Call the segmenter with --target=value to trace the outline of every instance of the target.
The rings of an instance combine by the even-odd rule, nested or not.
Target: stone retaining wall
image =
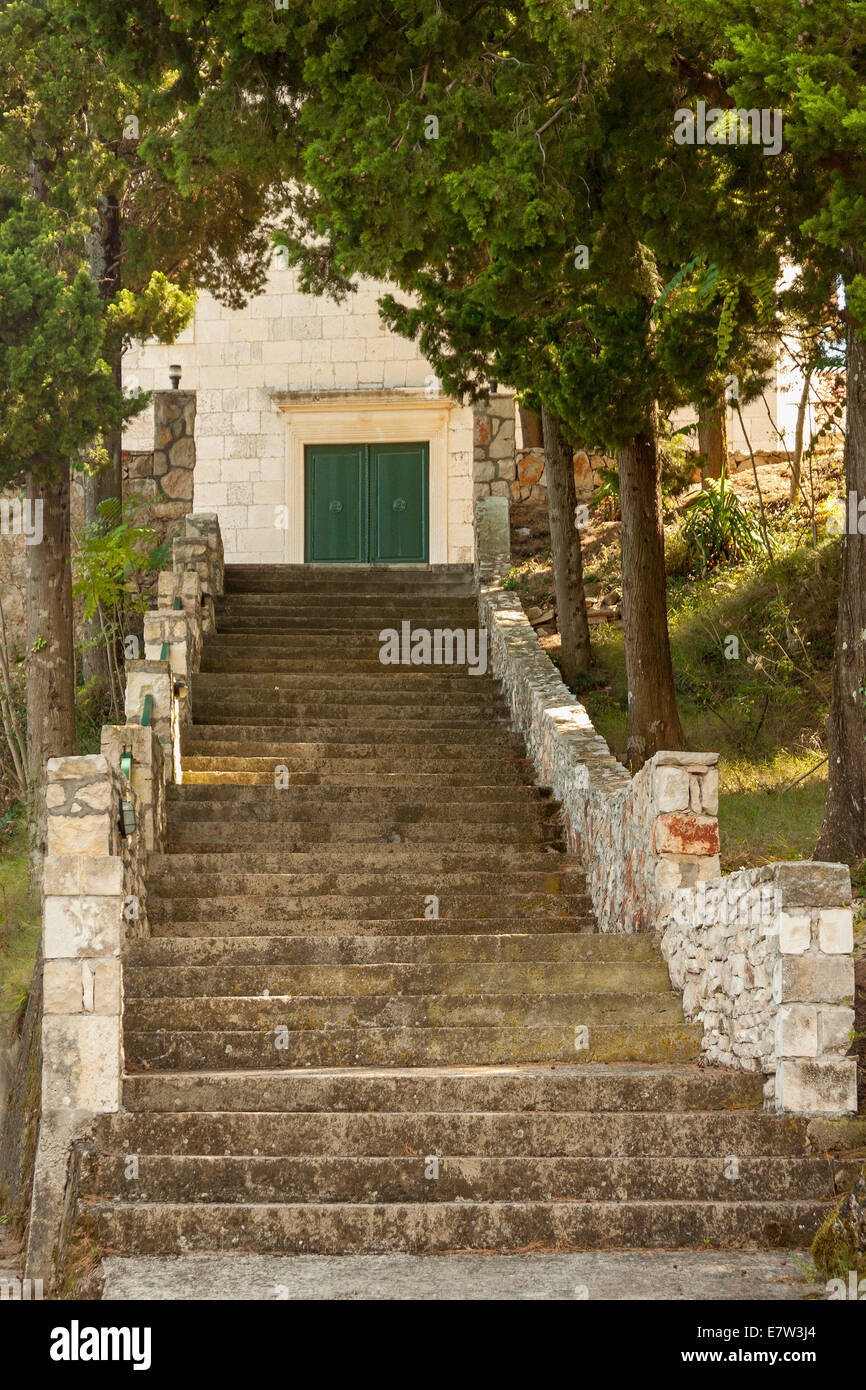
[[[524,736],[541,784],[551,786],[562,807],[569,849],[582,855],[599,931],[655,933],[677,989],[683,989],[685,1017],[703,1024],[703,1052],[709,1061],[768,1073],[768,1097],[777,1110],[811,1116],[856,1111],[856,1061],[845,1057],[854,1020],[850,877],[846,866],[815,863],[782,864],[722,877],[719,867],[717,754],[658,752],[633,779],[612,754],[582,705],[576,703],[540,644],[516,597],[499,586],[504,559],[479,560],[479,621],[488,628],[489,667],[502,684],[517,727]]]
[[[148,852],[162,848],[166,819],[166,784],[180,778],[180,730],[190,717],[189,681],[199,664],[206,613],[213,627],[212,598],[223,590],[222,544],[215,516],[186,517],[183,536],[174,541],[171,573],[160,577],[157,610],[145,616],[146,660],[126,662],[125,725],[103,727],[100,754],[49,760],[46,779],[47,841],[43,886],[42,1104],[28,1232],[27,1275],[51,1285],[59,1264],[76,1149],[96,1116],[116,1112],[122,1104],[123,1050],[122,954],[126,939],[148,935],[145,872]],[[148,722],[144,722],[147,696],[151,697]],[[130,758],[128,779],[123,764]]]

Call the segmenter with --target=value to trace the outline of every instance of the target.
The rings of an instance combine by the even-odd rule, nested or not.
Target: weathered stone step
[[[347,1112],[447,1113],[508,1111],[515,1125],[519,1113],[614,1112],[634,1116],[655,1112],[750,1112],[764,1124],[770,1117],[761,1114],[764,1078],[758,1073],[684,1065],[588,1064],[541,1065],[530,1063],[514,1066],[480,1066],[370,1070],[361,1067],[339,1070],[310,1069],[263,1072],[167,1072],[125,1076],[123,1083],[124,1107],[129,1111],[185,1113],[189,1111],[338,1113]],[[794,1121],[792,1154],[806,1152],[806,1122]],[[690,1153],[705,1153],[692,1136]],[[597,937],[580,939],[582,945],[611,939]],[[623,1120],[617,1133],[621,1142],[627,1143]],[[748,1152],[764,1152],[760,1142]],[[667,1132],[674,1133],[672,1120]]]
[[[240,674],[273,673],[276,677],[287,674],[303,674],[307,677],[338,675],[349,681],[360,675],[377,675],[381,672],[383,679],[395,679],[442,670],[452,676],[464,675],[471,680],[471,666],[466,662],[454,662],[437,666],[382,665],[376,656],[358,657],[348,655],[332,658],[310,657],[303,653],[290,654],[274,649],[274,644],[269,640],[256,655],[244,652],[206,652],[201,661],[200,674]]]
[[[473,603],[435,604],[423,601],[398,602],[386,607],[374,601],[367,605],[348,602],[335,607],[294,603],[283,606],[247,604],[233,601],[216,613],[217,629],[226,635],[234,631],[266,633],[271,632],[288,634],[299,631],[329,633],[356,632],[365,628],[373,638],[383,631],[400,634],[402,622],[409,622],[413,629],[423,628],[431,634],[431,643],[436,629],[447,630],[478,631],[477,609]],[[480,650],[476,635],[476,652]]]
[[[413,773],[372,761],[362,767],[351,765],[342,768],[336,760],[318,771],[291,771],[280,774],[290,787],[306,785],[333,789],[355,787],[400,786],[406,788],[481,788],[487,786],[492,775],[482,771],[462,773],[435,771]],[[286,759],[275,758],[261,759],[261,770],[253,770],[239,765],[257,760],[228,758],[198,759],[183,759],[183,779],[191,785],[224,784],[228,785],[273,786],[277,768]],[[496,771],[497,785],[529,785],[530,770],[504,767]],[[202,767],[202,763],[216,766]]]
[[[183,742],[188,746],[189,739],[214,738],[235,742],[242,737],[248,745],[274,738],[289,744],[381,744],[383,738],[390,744],[416,744],[424,739],[433,744],[458,744],[465,747],[467,738],[482,745],[513,746],[512,739],[516,738],[505,721],[458,719],[421,719],[420,713],[403,720],[374,720],[367,724],[352,723],[298,724],[290,720],[278,720],[267,714],[251,714],[230,724],[221,713],[200,713],[196,710],[191,727],[183,731]]]
[[[353,992],[339,996],[322,989],[310,994],[246,997],[236,994],[201,997],[174,996],[126,999],[125,1024],[133,1033],[159,1030],[198,1031],[259,1030],[261,1043],[272,1048],[274,1042],[263,1035],[281,1028],[292,1030],[369,1027],[386,1028],[446,1028],[467,1027],[558,1028],[570,1032],[573,1047],[576,1026],[592,1029],[598,1025],[643,1025],[682,1022],[681,996],[665,980],[656,988],[650,980],[641,993],[627,989],[603,988],[594,992],[577,980],[570,989],[529,993],[522,981],[515,990],[464,992],[382,994],[360,988],[365,981],[357,974]]]
[[[393,699],[397,701],[414,694],[429,701],[432,695],[451,701],[452,696],[467,695],[482,704],[485,699],[501,708],[501,696],[497,687],[485,677],[451,674],[451,668],[444,667],[392,668],[386,687],[382,672],[361,673],[353,678],[352,689],[358,696],[352,707],[362,705],[372,696],[375,703],[388,703],[388,690],[393,689]],[[332,692],[346,702],[347,683],[340,673],[331,675],[315,672],[250,672],[246,670],[236,673],[196,673],[192,689],[225,694],[242,691],[250,701],[250,692],[262,689],[301,699],[310,707],[320,701],[324,706]]]
[[[387,887],[417,886],[419,874],[447,874],[449,888],[484,886],[506,893],[539,889],[553,893],[585,891],[586,879],[578,858],[555,850],[485,850],[474,846],[428,850],[420,866],[414,846],[392,845],[354,847],[346,846],[288,854],[283,850],[258,849],[255,854],[229,852],[150,854],[148,858],[148,881],[152,884],[175,881],[177,875],[195,875],[207,893],[214,885],[229,893],[241,890],[247,878],[255,878],[254,891],[270,891],[296,888],[301,876],[308,878],[311,893],[328,890],[373,892],[382,887],[381,873],[388,873]],[[229,885],[237,875],[244,881],[239,889]],[[275,879],[260,886],[259,878]]]
[[[120,1253],[163,1254],[242,1249],[256,1252],[319,1254],[477,1250],[624,1248],[676,1248],[706,1245],[718,1248],[803,1248],[809,1245],[830,1208],[817,1202],[629,1202],[475,1203],[462,1201],[453,1203],[333,1204],[158,1204],[136,1203],[94,1204],[88,1213],[96,1239]]]
[[[259,763],[279,759],[290,769],[302,770],[344,760],[379,763],[396,771],[407,765],[436,770],[455,766],[485,774],[501,768],[511,769],[516,765],[531,770],[532,764],[519,751],[520,741],[516,735],[505,734],[500,740],[474,736],[469,746],[458,738],[439,738],[419,731],[413,736],[382,738],[378,742],[344,741],[321,743],[312,741],[292,742],[278,730],[265,737],[257,737],[257,730],[247,730],[228,738],[193,728],[184,734],[182,743],[184,759]]]
[[[292,813],[303,805],[305,816],[332,816],[349,807],[353,816],[381,808],[381,814],[399,814],[408,819],[425,817],[434,810],[457,820],[463,807],[469,820],[489,807],[490,817],[517,815],[521,813],[551,815],[558,814],[559,804],[553,800],[548,789],[532,784],[511,784],[479,788],[475,794],[469,788],[449,793],[447,789],[430,796],[411,788],[385,787],[378,789],[366,786],[342,789],[338,798],[324,799],[318,787],[296,787],[289,798],[284,790],[273,786],[253,789],[228,785],[196,786],[184,783],[167,785],[167,802],[182,805],[212,805],[222,807],[221,814],[239,807],[256,807],[255,814],[269,815],[281,812]]]
[[[241,681],[194,675],[192,679],[193,705],[196,713],[224,710],[242,720],[253,714],[289,716],[301,723],[333,721],[361,727],[368,721],[452,717],[482,721],[492,717],[511,719],[501,695],[492,684],[480,679],[448,692],[447,699],[440,705],[430,700],[430,692],[417,684],[398,689],[392,684],[390,698],[387,689],[380,686],[356,690],[350,700],[345,683],[324,690],[314,686],[293,685],[291,690],[269,686],[257,677],[253,695]]]
[[[660,955],[651,939],[643,935],[622,935],[537,933],[386,936],[311,935],[306,932],[302,935],[273,937],[141,938],[127,942],[123,968],[191,965],[216,968],[224,961],[235,969],[310,965],[447,964],[464,962],[561,961],[604,968],[641,963],[656,965]]]
[[[82,1189],[89,1195],[128,1202],[211,1203],[349,1202],[380,1203],[604,1201],[619,1202],[687,1200],[703,1202],[760,1201],[772,1192],[774,1201],[833,1201],[835,1188],[825,1161],[815,1158],[763,1157],[738,1160],[734,1171],[729,1158],[661,1157],[633,1158],[437,1156],[436,1178],[431,1178],[427,1153],[403,1157],[306,1156],[302,1157],[141,1155],[136,1179],[129,1180],[127,1155],[105,1155],[89,1162],[82,1176]],[[857,1165],[849,1164],[852,1177]]]
[[[307,653],[314,657],[333,659],[349,656],[354,658],[366,656],[375,658],[378,663],[382,644],[378,630],[366,628],[361,630],[336,633],[311,633],[305,630],[295,630],[281,634],[277,633],[265,645],[259,633],[237,624],[230,630],[223,628],[208,635],[206,649],[207,653],[247,654],[256,655],[263,650],[272,650],[291,655]],[[443,637],[442,661],[454,653],[458,639]]]
[[[689,1063],[698,1060],[702,1035],[701,1025],[669,1024],[595,1024],[589,1031],[588,1047],[576,1053],[574,1028],[562,1027],[385,1027],[291,1029],[280,1039],[287,1045],[277,1051],[274,1032],[263,1037],[261,1030],[183,1031],[174,1029],[149,1032],[125,1031],[124,1041],[127,1069],[210,1070],[230,1064],[243,1069],[312,1066],[419,1066],[472,1064],[480,1057],[491,1064],[550,1061]]]
[[[263,997],[394,995],[407,996],[483,994],[516,995],[523,992],[546,996],[559,993],[570,997],[631,991],[636,995],[651,991],[670,993],[670,982],[666,966],[659,956],[658,961],[633,963],[556,961],[489,962],[316,964],[292,966],[242,966],[235,962],[207,966],[195,965],[124,967],[125,1000],[138,999],[243,997],[254,1000]]]
[[[418,887],[374,896],[361,893],[282,894],[262,892],[252,896],[247,888],[234,893],[226,885],[200,896],[196,886],[176,884],[171,892],[159,893],[154,886],[148,894],[148,915],[152,923],[181,920],[226,924],[230,921],[261,924],[264,920],[301,921],[329,918],[347,923],[370,918],[404,922],[404,930],[411,930],[409,923],[426,923],[425,911],[429,909],[428,896],[435,894],[435,883],[426,894]],[[536,922],[564,921],[591,915],[592,907],[588,895],[526,891],[492,898],[489,893],[473,893],[456,890],[449,885],[438,898],[439,921],[452,919]]]
[[[382,625],[386,625],[387,614],[399,615],[405,609],[405,616],[427,610],[438,611],[447,616],[452,614],[467,615],[477,621],[478,611],[477,600],[470,594],[438,591],[434,588],[411,588],[407,586],[401,590],[369,592],[347,588],[339,593],[297,589],[286,594],[275,591],[263,593],[229,591],[217,599],[216,613],[249,612],[284,614],[300,611],[336,615],[359,610],[369,610],[372,616],[384,615]]]
[[[395,844],[453,847],[456,827],[441,816],[419,824],[385,820],[352,822],[308,823],[272,817],[250,824],[238,815],[231,819],[213,816],[210,820],[196,808],[185,814],[173,807],[168,820],[169,833],[168,854],[185,853],[206,854],[223,845],[230,849],[245,845],[259,847],[262,843],[296,852],[327,844],[342,852],[346,846]],[[460,826],[457,833],[465,846],[525,847],[528,851],[545,844],[562,850],[562,829],[555,823],[536,826],[521,823],[485,825],[468,823]]]
[[[295,937],[301,922],[303,932],[312,938],[334,936],[379,938],[403,935],[409,942],[430,935],[499,935],[517,932],[542,936],[558,935],[595,935],[595,920],[588,906],[582,912],[530,917],[523,915],[508,917],[503,910],[488,918],[444,916],[440,919],[424,919],[405,917],[361,917],[348,913],[341,917],[300,915],[290,920],[274,906],[273,900],[255,912],[244,913],[233,899],[230,906],[234,916],[199,910],[196,900],[188,899],[176,905],[176,911],[163,912],[160,898],[154,897],[148,904],[148,915],[153,938],[175,937],[179,939],[213,937],[250,939]]]
[[[125,1149],[132,1153],[150,1154],[315,1156],[404,1156],[407,1146],[411,1153],[474,1156],[673,1157],[758,1157],[779,1156],[802,1157],[806,1152],[806,1123],[753,1111],[700,1110],[639,1113],[608,1110],[593,1112],[560,1109],[554,1111],[456,1110],[447,1112],[397,1111],[184,1111],[180,1113],[118,1113],[100,1122],[99,1145],[109,1151]],[[445,1089],[445,1073],[438,1089]]]
[[[452,564],[408,564],[403,566],[358,564],[258,564],[228,563],[225,567],[225,585],[227,590],[247,586],[254,592],[263,592],[276,585],[292,590],[300,586],[308,586],[319,592],[328,589],[350,588],[373,584],[385,587],[407,584],[426,586],[461,584],[469,586],[473,581],[473,566]]]

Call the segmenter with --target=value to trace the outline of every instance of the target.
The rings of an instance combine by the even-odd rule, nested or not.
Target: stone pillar
[[[174,680],[168,660],[127,660],[126,666],[125,716],[128,724],[141,724],[146,696],[153,696],[150,723],[161,743],[165,760],[166,780],[180,782],[180,717],[174,693]]]
[[[504,496],[489,496],[476,501],[474,513],[475,529],[475,577],[477,585],[490,585],[505,575],[511,563],[511,549],[509,507],[508,499]]]
[[[127,751],[131,756],[130,782],[140,804],[146,850],[159,851],[164,844],[166,823],[165,760],[162,745],[154,728],[133,724],[117,726],[103,726],[101,733],[101,751],[113,769],[122,773],[121,759]]]
[[[774,1091],[776,1111],[815,1115],[857,1112],[857,1062],[847,1055],[854,1027],[854,1003],[853,925],[850,874],[845,864],[795,863],[774,866],[777,890],[774,929],[778,934],[778,951],[773,980],[773,998],[776,1005],[775,1032],[776,1065]]]
[[[162,647],[167,646],[167,660],[175,681],[188,685],[190,676],[199,668],[201,653],[201,623],[182,609],[161,608],[144,613],[144,629],[145,661],[156,662],[162,660]]]
[[[659,895],[720,876],[718,814],[718,754],[661,751],[650,760],[649,770],[642,769],[633,781],[636,789],[645,779],[651,791],[651,844],[655,857],[655,889]]]
[[[224,551],[217,513],[196,513],[186,517],[184,533],[187,541],[203,541],[210,553],[211,570],[210,575],[211,583],[208,591],[213,595],[222,595],[224,588]]]
[[[153,475],[156,485],[156,495],[152,508],[153,518],[168,522],[181,519],[192,510],[196,456],[194,435],[196,408],[196,392],[169,390],[154,392],[154,438]]]
[[[120,1110],[123,1064],[121,956],[126,935],[146,935],[145,842],[141,810],[134,792],[102,755],[49,759],[46,778],[47,844],[43,878],[43,983],[41,1115],[28,1236],[27,1275],[51,1283],[66,1205],[70,1150],[96,1116]],[[121,796],[133,805],[137,827],[128,838],[121,834]]]
[[[487,402],[479,401],[474,408],[474,495],[476,499],[492,496],[511,497],[515,478],[515,400],[512,394],[494,394]]]

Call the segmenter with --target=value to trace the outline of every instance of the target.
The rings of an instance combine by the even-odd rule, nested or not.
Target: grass
[[[679,710],[688,747],[720,753],[720,827],[723,872],[782,859],[811,858],[819,831],[826,797],[825,734],[831,684],[840,551],[838,541],[824,538],[814,548],[798,509],[780,508],[769,524],[775,559],[771,564],[763,552],[745,564],[720,566],[702,578],[670,574],[667,582],[670,636]],[[623,758],[626,744],[627,690],[622,630],[609,625],[592,628],[593,667],[574,688],[614,753]],[[618,588],[617,539],[609,523],[595,529],[585,549],[587,574],[603,587]],[[509,585],[531,603],[553,583],[547,558],[537,554],[514,566]],[[555,661],[559,638],[541,638]],[[853,869],[861,893],[866,872]]]
[[[16,818],[10,824],[0,845],[0,993],[0,1015],[16,1015],[26,1005],[41,929],[39,902],[29,889],[29,863],[26,826],[21,818]]]

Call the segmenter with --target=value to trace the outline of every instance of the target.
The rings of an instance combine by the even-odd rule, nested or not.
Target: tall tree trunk
[[[623,618],[628,700],[627,759],[631,771],[637,771],[656,751],[682,749],[684,739],[677,709],[667,622],[664,545],[661,505],[661,471],[656,431],[645,431],[618,453],[618,464],[622,525],[621,529]]]
[[[724,398],[714,406],[702,408],[699,413],[698,430],[699,451],[704,459],[702,466],[702,477],[720,478],[723,467],[727,467],[728,444],[727,431],[727,409]]]
[[[75,694],[70,533],[70,470],[68,461],[57,465],[52,482],[43,482],[29,474],[26,493],[36,516],[41,502],[42,536],[39,544],[26,545],[27,691],[28,775],[32,791],[32,860],[38,873],[45,850],[44,772],[47,759],[76,753]]]
[[[106,301],[112,300],[121,288],[122,245],[119,203],[115,197],[101,199],[97,224],[88,240],[88,248],[91,277],[98,282],[100,297]],[[84,476],[84,523],[91,526],[98,518],[98,507],[104,501],[112,499],[122,500],[122,436],[120,430],[110,429],[103,436],[103,446],[110,462],[101,473]],[[84,639],[87,644],[82,651],[82,675],[85,682],[95,678],[100,689],[107,688],[109,681],[107,652],[102,644],[98,617],[84,621]],[[112,367],[115,383],[120,390],[122,383],[122,348],[119,342],[106,350],[106,357]]]
[[[866,856],[866,535],[850,532],[850,527],[843,536],[841,582],[835,644],[833,684],[828,729],[829,775],[824,817],[814,858],[834,862],[857,862]],[[853,492],[859,504],[866,496],[866,341],[850,323],[847,332],[847,413],[845,446],[846,516],[850,513],[849,500]],[[853,257],[852,273],[866,274],[866,256]]]
[[[543,447],[544,443],[542,420],[538,414],[521,406],[519,409],[521,425],[522,443],[524,448]]]
[[[792,504],[796,501],[800,485],[802,462],[804,447],[805,422],[809,399],[813,366],[809,362],[804,369],[804,380],[797,412],[795,431],[794,451],[792,461],[792,472],[789,495],[789,500]]]
[[[544,410],[542,415],[545,446],[545,471],[558,623],[561,640],[560,670],[565,683],[571,686],[579,673],[589,666],[591,653],[584,587],[580,533],[576,523],[577,501],[574,480],[573,450],[557,417]]]

